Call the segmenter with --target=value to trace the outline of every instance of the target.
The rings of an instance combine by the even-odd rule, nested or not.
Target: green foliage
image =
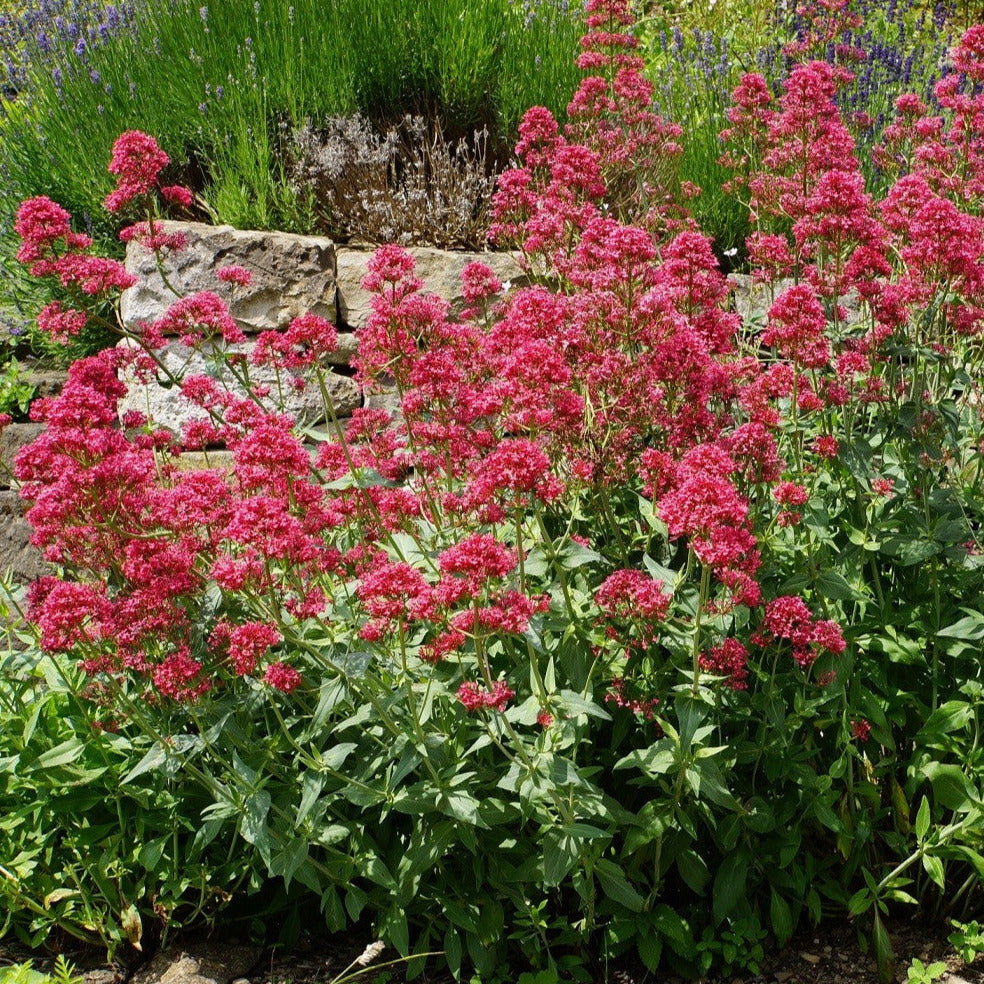
[[[124,130],[134,128],[153,134],[175,157],[175,179],[186,180],[203,193],[196,211],[243,228],[303,228],[310,220],[284,174],[279,143],[282,123],[290,128],[359,110],[379,125],[395,122],[408,112],[440,116],[448,138],[455,140],[487,125],[499,154],[509,151],[521,113],[534,101],[561,113],[579,75],[572,62],[581,28],[577,19],[551,3],[538,4],[529,16],[508,0],[472,3],[467,0],[350,0],[243,3],[238,0],[180,0],[174,4],[142,4],[134,37],[125,33],[89,53],[85,72],[72,62],[62,66],[62,87],[52,79],[52,66],[42,60],[3,125],[4,139],[0,157],[6,166],[2,208],[8,222],[20,198],[47,193],[78,215],[90,215],[103,242],[111,243],[116,229],[97,208],[111,181],[90,162],[107,160],[114,140]]]
[[[980,953],[984,952],[984,931],[976,919],[966,923],[953,919],[952,923],[954,930],[947,939],[953,945],[956,951],[965,964],[971,964]]]
[[[0,656],[0,796],[5,804],[0,823],[0,936],[11,930],[26,947],[40,947],[54,927],[86,941],[101,943],[112,953],[124,940],[139,948],[145,918],[165,932],[171,926],[209,917],[247,875],[236,859],[221,860],[195,842],[202,802],[184,796],[171,775],[126,779],[144,755],[146,743],[132,742],[115,721],[96,713],[81,699],[82,685],[78,671],[24,648],[31,636],[8,629],[9,651]]]
[[[931,984],[947,972],[947,966],[945,962],[937,961],[925,966],[919,958],[914,958],[910,966],[907,970],[907,984]]]
[[[65,958],[63,954],[58,954],[55,959],[49,972],[45,973],[33,969],[32,961],[0,967],[0,984],[82,984],[82,977],[77,975],[72,967]]]
[[[15,356],[10,356],[6,364],[0,363],[0,413],[9,415],[16,420],[22,420],[26,418],[30,403],[36,392],[36,386],[29,381],[22,378],[22,367]]]

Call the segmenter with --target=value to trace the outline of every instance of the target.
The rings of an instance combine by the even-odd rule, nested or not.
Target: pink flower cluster
[[[135,200],[148,196],[159,187],[159,174],[169,162],[169,158],[161,149],[154,138],[139,131],[127,131],[118,137],[112,149],[112,156],[108,168],[109,172],[117,177],[117,187],[106,197],[105,206],[109,212],[118,212]],[[190,192],[186,197],[172,187],[167,194],[185,204],[190,204]]]
[[[747,690],[748,667],[747,666],[749,654],[747,649],[739,640],[729,637],[721,644],[700,655],[699,664],[701,669],[725,677],[727,686],[734,690]]]
[[[494,683],[491,690],[487,690],[476,683],[467,681],[461,685],[457,693],[458,699],[468,712],[474,712],[484,708],[502,712],[516,693],[504,682],[500,680]]]
[[[827,652],[836,655],[842,653],[847,646],[840,626],[832,620],[816,620],[802,598],[795,596],[779,596],[766,605],[763,627],[754,640],[766,647],[776,640],[788,641],[792,647],[792,655],[797,664],[807,670],[822,652]]]
[[[290,659],[290,630],[338,618],[411,675],[441,675],[467,710],[503,710],[530,678],[527,644],[555,630],[558,615],[581,621],[611,687],[607,701],[651,719],[670,678],[677,684],[679,639],[692,636],[698,665],[737,693],[759,675],[744,641],[725,635],[724,618],[759,627],[748,643],[788,650],[801,668],[846,651],[843,627],[813,615],[819,596],[774,595],[777,544],[800,546],[799,510],[852,449],[835,425],[890,400],[921,396],[893,342],[941,321],[950,335],[911,339],[940,349],[984,327],[981,115],[984,32],[970,31],[954,55],[960,76],[947,76],[938,93],[947,120],[931,118],[919,100],[902,100],[879,159],[907,170],[878,203],[865,190],[853,142],[835,104],[846,70],[807,60],[794,67],[779,98],[755,75],[736,89],[726,149],[757,226],[748,246],[756,278],[773,286],[786,276],[750,346],[709,242],[688,216],[678,176],[679,132],[655,115],[632,33],[629,0],[590,0],[580,62],[586,73],[563,129],[545,108],[530,109],[522,123],[515,167],[503,174],[495,200],[495,235],[521,250],[538,285],[506,292],[487,266],[468,265],[462,290],[472,313],[461,319],[423,289],[410,253],[391,245],[376,252],[363,285],[373,294],[371,315],[359,338],[357,378],[367,393],[395,384],[399,412],[366,405],[312,450],[291,418],[229,392],[212,376],[185,377],[181,396],[206,414],[175,435],[136,415],[118,425],[120,351],[78,363],[61,397],[40,403],[34,415],[48,427],[16,464],[38,543],[50,560],[75,571],[80,583],[47,578],[33,590],[31,608],[47,649],[76,653],[91,673],[135,675],[160,694],[186,701],[250,674],[287,693],[304,683]],[[87,253],[91,245],[55,202],[27,201],[18,216],[22,262],[79,295],[112,296],[128,283],[125,271]],[[258,340],[253,363],[317,376],[338,344],[334,325],[309,313]],[[159,183],[167,158],[149,137],[131,132],[113,149],[114,209],[156,194],[183,205],[188,197]],[[174,333],[188,346],[243,337],[220,296],[202,293],[178,301],[144,336],[152,346]],[[230,467],[181,471],[171,461],[174,452],[217,445],[231,452]],[[42,324],[60,337],[79,332],[85,313],[59,304],[47,307]],[[826,0],[800,51],[829,40],[842,0]],[[128,235],[160,249],[179,246],[152,217]],[[227,290],[249,286],[249,272],[233,266],[218,273]],[[642,569],[643,551],[681,577],[657,580]],[[142,353],[127,368],[153,373],[153,356]],[[202,600],[217,590],[224,606],[216,614]],[[461,677],[477,664],[488,686]],[[871,490],[888,496],[887,478],[875,478]]]

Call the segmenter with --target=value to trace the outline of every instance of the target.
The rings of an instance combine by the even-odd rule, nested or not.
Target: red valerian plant
[[[564,127],[535,107],[523,118],[515,165],[499,182],[493,235],[518,250],[534,285],[509,291],[479,262],[464,268],[465,317],[428,294],[407,251],[387,245],[368,268],[373,313],[358,338],[357,376],[366,394],[395,389],[399,412],[368,406],[338,420],[326,385],[336,328],[309,314],[254,342],[250,361],[228,356],[246,395],[189,375],[174,382],[198,413],[179,433],[129,414],[121,423],[119,371],[170,376],[157,350],[166,341],[220,352],[244,336],[218,293],[181,298],[126,346],[76,364],[60,397],[35,404],[46,429],[16,462],[35,540],[62,573],[41,580],[29,601],[44,650],[76,658],[118,720],[140,727],[150,720],[185,729],[208,764],[172,764],[213,797],[210,838],[229,821],[268,872],[319,893],[329,925],[372,907],[379,931],[406,953],[409,919],[424,946],[439,926],[453,971],[463,960],[462,938],[476,966],[513,925],[528,958],[597,932],[617,951],[635,942],[645,962],[658,965],[663,945],[686,964],[709,906],[701,899],[713,884],[715,922],[767,919],[783,940],[803,913],[820,918],[820,889],[856,914],[898,896],[902,868],[884,877],[879,783],[914,796],[920,776],[934,780],[925,760],[896,758],[963,680],[941,657],[963,636],[957,611],[979,596],[981,414],[977,372],[984,309],[984,236],[979,216],[984,72],[973,30],[954,54],[961,73],[941,82],[939,121],[920,121],[922,109],[900,101],[900,122],[886,134],[885,154],[905,172],[879,203],[866,192],[850,135],[833,101],[847,70],[805,60],[793,69],[780,97],[749,75],[736,90],[727,152],[758,227],[749,243],[753,279],[766,285],[765,308],[743,321],[709,243],[686,213],[687,190],[675,180],[680,133],[654,114],[626,0],[589,0],[581,64],[587,71]],[[66,214],[46,198],[21,207],[22,259],[36,275],[57,277],[81,296],[129,284],[121,267],[101,267]],[[114,150],[109,208],[139,203],[143,223],[122,234],[161,255],[181,238],[162,238],[152,202],[166,158],[153,139],[126,133]],[[273,392],[313,386],[322,395],[327,429],[303,429],[278,407]],[[50,309],[41,321],[59,334],[73,333],[76,313]],[[250,364],[277,372],[278,387],[250,387]],[[915,627],[899,627],[893,594],[906,597]],[[248,288],[249,273],[227,266],[219,281]],[[158,724],[150,724],[164,760],[175,746]],[[455,899],[484,899],[489,925]],[[208,467],[208,449],[221,444],[230,453],[223,466]],[[204,451],[206,466],[178,466],[182,452]],[[922,710],[903,709],[896,695],[918,691]],[[816,18],[800,55],[828,29]]]

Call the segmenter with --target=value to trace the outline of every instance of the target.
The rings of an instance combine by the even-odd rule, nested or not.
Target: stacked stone
[[[125,328],[138,335],[142,324],[158,320],[177,297],[208,290],[226,299],[232,316],[249,340],[226,347],[249,358],[259,332],[285,329],[293,318],[310,312],[334,323],[339,330],[339,348],[332,360],[327,389],[336,416],[342,419],[363,403],[360,391],[352,377],[351,362],[356,350],[356,334],[371,314],[371,295],[360,286],[373,250],[337,247],[327,238],[271,232],[240,231],[228,226],[163,222],[165,233],[182,232],[188,243],[184,250],[166,256],[160,269],[153,254],[132,242],[127,249],[126,268],[140,281],[123,295],[121,313]],[[426,247],[410,248],[425,289],[449,301],[453,310],[462,308],[461,273],[467,263],[481,259],[504,281],[518,282],[522,274],[516,259],[509,254],[452,252]],[[187,421],[206,415],[183,399],[177,388],[127,377],[130,393],[120,404],[121,415],[131,409],[150,416],[157,424],[179,432]],[[284,394],[283,409],[305,426],[325,422],[321,393],[314,387]],[[175,342],[157,353],[169,370],[179,377],[206,372],[206,359]],[[217,277],[218,269],[237,265],[251,272],[253,282],[247,287],[222,284]],[[255,384],[275,384],[273,370],[251,368],[250,376]],[[240,390],[231,377],[220,377],[233,393]]]

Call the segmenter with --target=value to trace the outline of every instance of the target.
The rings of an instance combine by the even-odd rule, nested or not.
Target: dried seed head
[[[375,941],[367,946],[361,955],[357,958],[356,963],[360,966],[366,967],[371,963],[382,953],[385,948],[385,944],[380,941]]]

